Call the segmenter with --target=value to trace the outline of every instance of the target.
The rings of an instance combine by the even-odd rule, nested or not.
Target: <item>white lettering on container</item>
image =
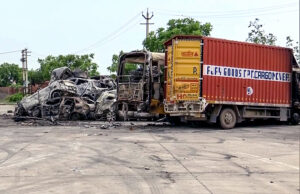
[[[204,66],[203,71],[203,75],[212,76],[227,77],[232,78],[249,79],[258,80],[273,81],[286,82],[290,82],[290,80],[291,74],[287,72],[281,72],[265,70],[250,69],[242,68],[231,67],[225,66],[205,65]]]

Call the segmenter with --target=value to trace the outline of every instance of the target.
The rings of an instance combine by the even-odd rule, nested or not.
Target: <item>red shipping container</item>
[[[210,103],[259,105],[266,106],[285,106],[287,107],[291,105],[291,82],[292,60],[292,50],[287,48],[271,46],[226,40],[207,37],[202,37],[204,45],[203,48],[203,79],[202,96]]]

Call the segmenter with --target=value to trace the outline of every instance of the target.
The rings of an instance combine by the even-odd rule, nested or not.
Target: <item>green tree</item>
[[[29,70],[28,73],[28,79],[30,83],[34,85],[35,84],[41,83],[44,82],[43,76],[41,71],[38,69],[36,70]]]
[[[202,24],[198,21],[193,19],[194,18],[185,18],[183,19],[173,19],[169,20],[167,24],[167,28],[159,28],[155,31],[157,32],[151,31],[149,35],[143,42],[144,47],[150,51],[155,52],[162,52],[164,51],[164,47],[163,43],[169,39],[173,36],[178,35],[198,35],[209,36],[213,28],[211,24],[210,23],[206,23]]]
[[[290,36],[287,36],[286,39],[286,47],[293,49],[293,53],[297,62],[298,62],[299,65],[300,63],[299,45],[298,47],[299,43],[298,41],[296,42],[295,43],[295,47],[294,44],[294,40],[292,40]]]
[[[17,66],[19,65],[16,64],[4,63],[0,65],[0,87],[3,87],[8,86],[14,84],[22,84],[22,69]]]
[[[94,57],[94,54],[80,55],[75,55],[69,54],[71,55],[60,55],[56,57],[50,55],[48,56],[44,59],[37,59],[40,64],[40,71],[44,80],[49,80],[50,78],[51,73],[53,69],[61,67],[66,66],[73,70],[78,68],[84,71],[88,72],[89,76],[95,76],[100,74],[97,70],[98,66],[95,62],[92,61]]]
[[[121,50],[119,53],[119,55],[115,54],[112,56],[112,63],[108,68],[107,66],[107,70],[109,70],[112,77],[114,78],[116,77],[116,73],[117,73],[119,61],[119,57],[125,53]]]
[[[259,19],[257,18],[256,17],[254,21],[250,21],[248,28],[250,28],[250,32],[248,33],[248,37],[246,40],[246,41],[260,44],[269,45],[275,45],[275,43],[277,39],[275,35],[271,33],[266,34],[264,30],[263,29],[263,25],[259,23]]]
[[[112,63],[108,68],[107,66],[107,70],[109,70],[111,75],[111,77],[116,78],[116,76],[118,69],[119,61],[120,57],[125,53],[121,50],[119,54],[120,55],[114,54],[112,57]],[[125,71],[124,73],[125,75],[129,74],[130,71],[135,70],[138,68],[138,64],[130,63],[126,63],[125,66]]]

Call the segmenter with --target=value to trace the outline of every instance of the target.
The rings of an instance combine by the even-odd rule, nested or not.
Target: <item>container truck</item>
[[[116,111],[120,120],[139,119],[157,119],[164,114],[163,98],[164,92],[163,88],[164,80],[163,71],[164,73],[165,57],[164,53],[149,52],[144,50],[134,51],[122,55],[119,60],[117,76],[117,96]]]
[[[300,98],[300,74],[299,67],[294,57],[291,49],[287,48],[227,40],[201,36],[176,36],[165,42],[165,53],[166,57],[165,66],[165,77],[164,110],[170,117],[174,121],[199,121],[204,120],[214,123],[219,123],[222,128],[226,129],[233,128],[236,124],[245,120],[262,119],[276,119],[282,121],[290,121],[295,124],[299,122],[299,118],[300,108],[299,104]]]

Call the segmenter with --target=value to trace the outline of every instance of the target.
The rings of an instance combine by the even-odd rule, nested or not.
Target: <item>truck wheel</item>
[[[181,121],[180,117],[169,117],[168,119],[172,126],[173,125],[177,126],[181,125]]]
[[[234,128],[234,127],[236,124],[237,119],[236,117],[236,113],[230,108],[226,108],[222,110],[220,115],[219,117],[219,121],[221,128],[225,129],[229,129]]]
[[[291,122],[293,125],[297,125],[299,123],[300,119],[300,117],[298,113],[293,113],[291,120]]]

